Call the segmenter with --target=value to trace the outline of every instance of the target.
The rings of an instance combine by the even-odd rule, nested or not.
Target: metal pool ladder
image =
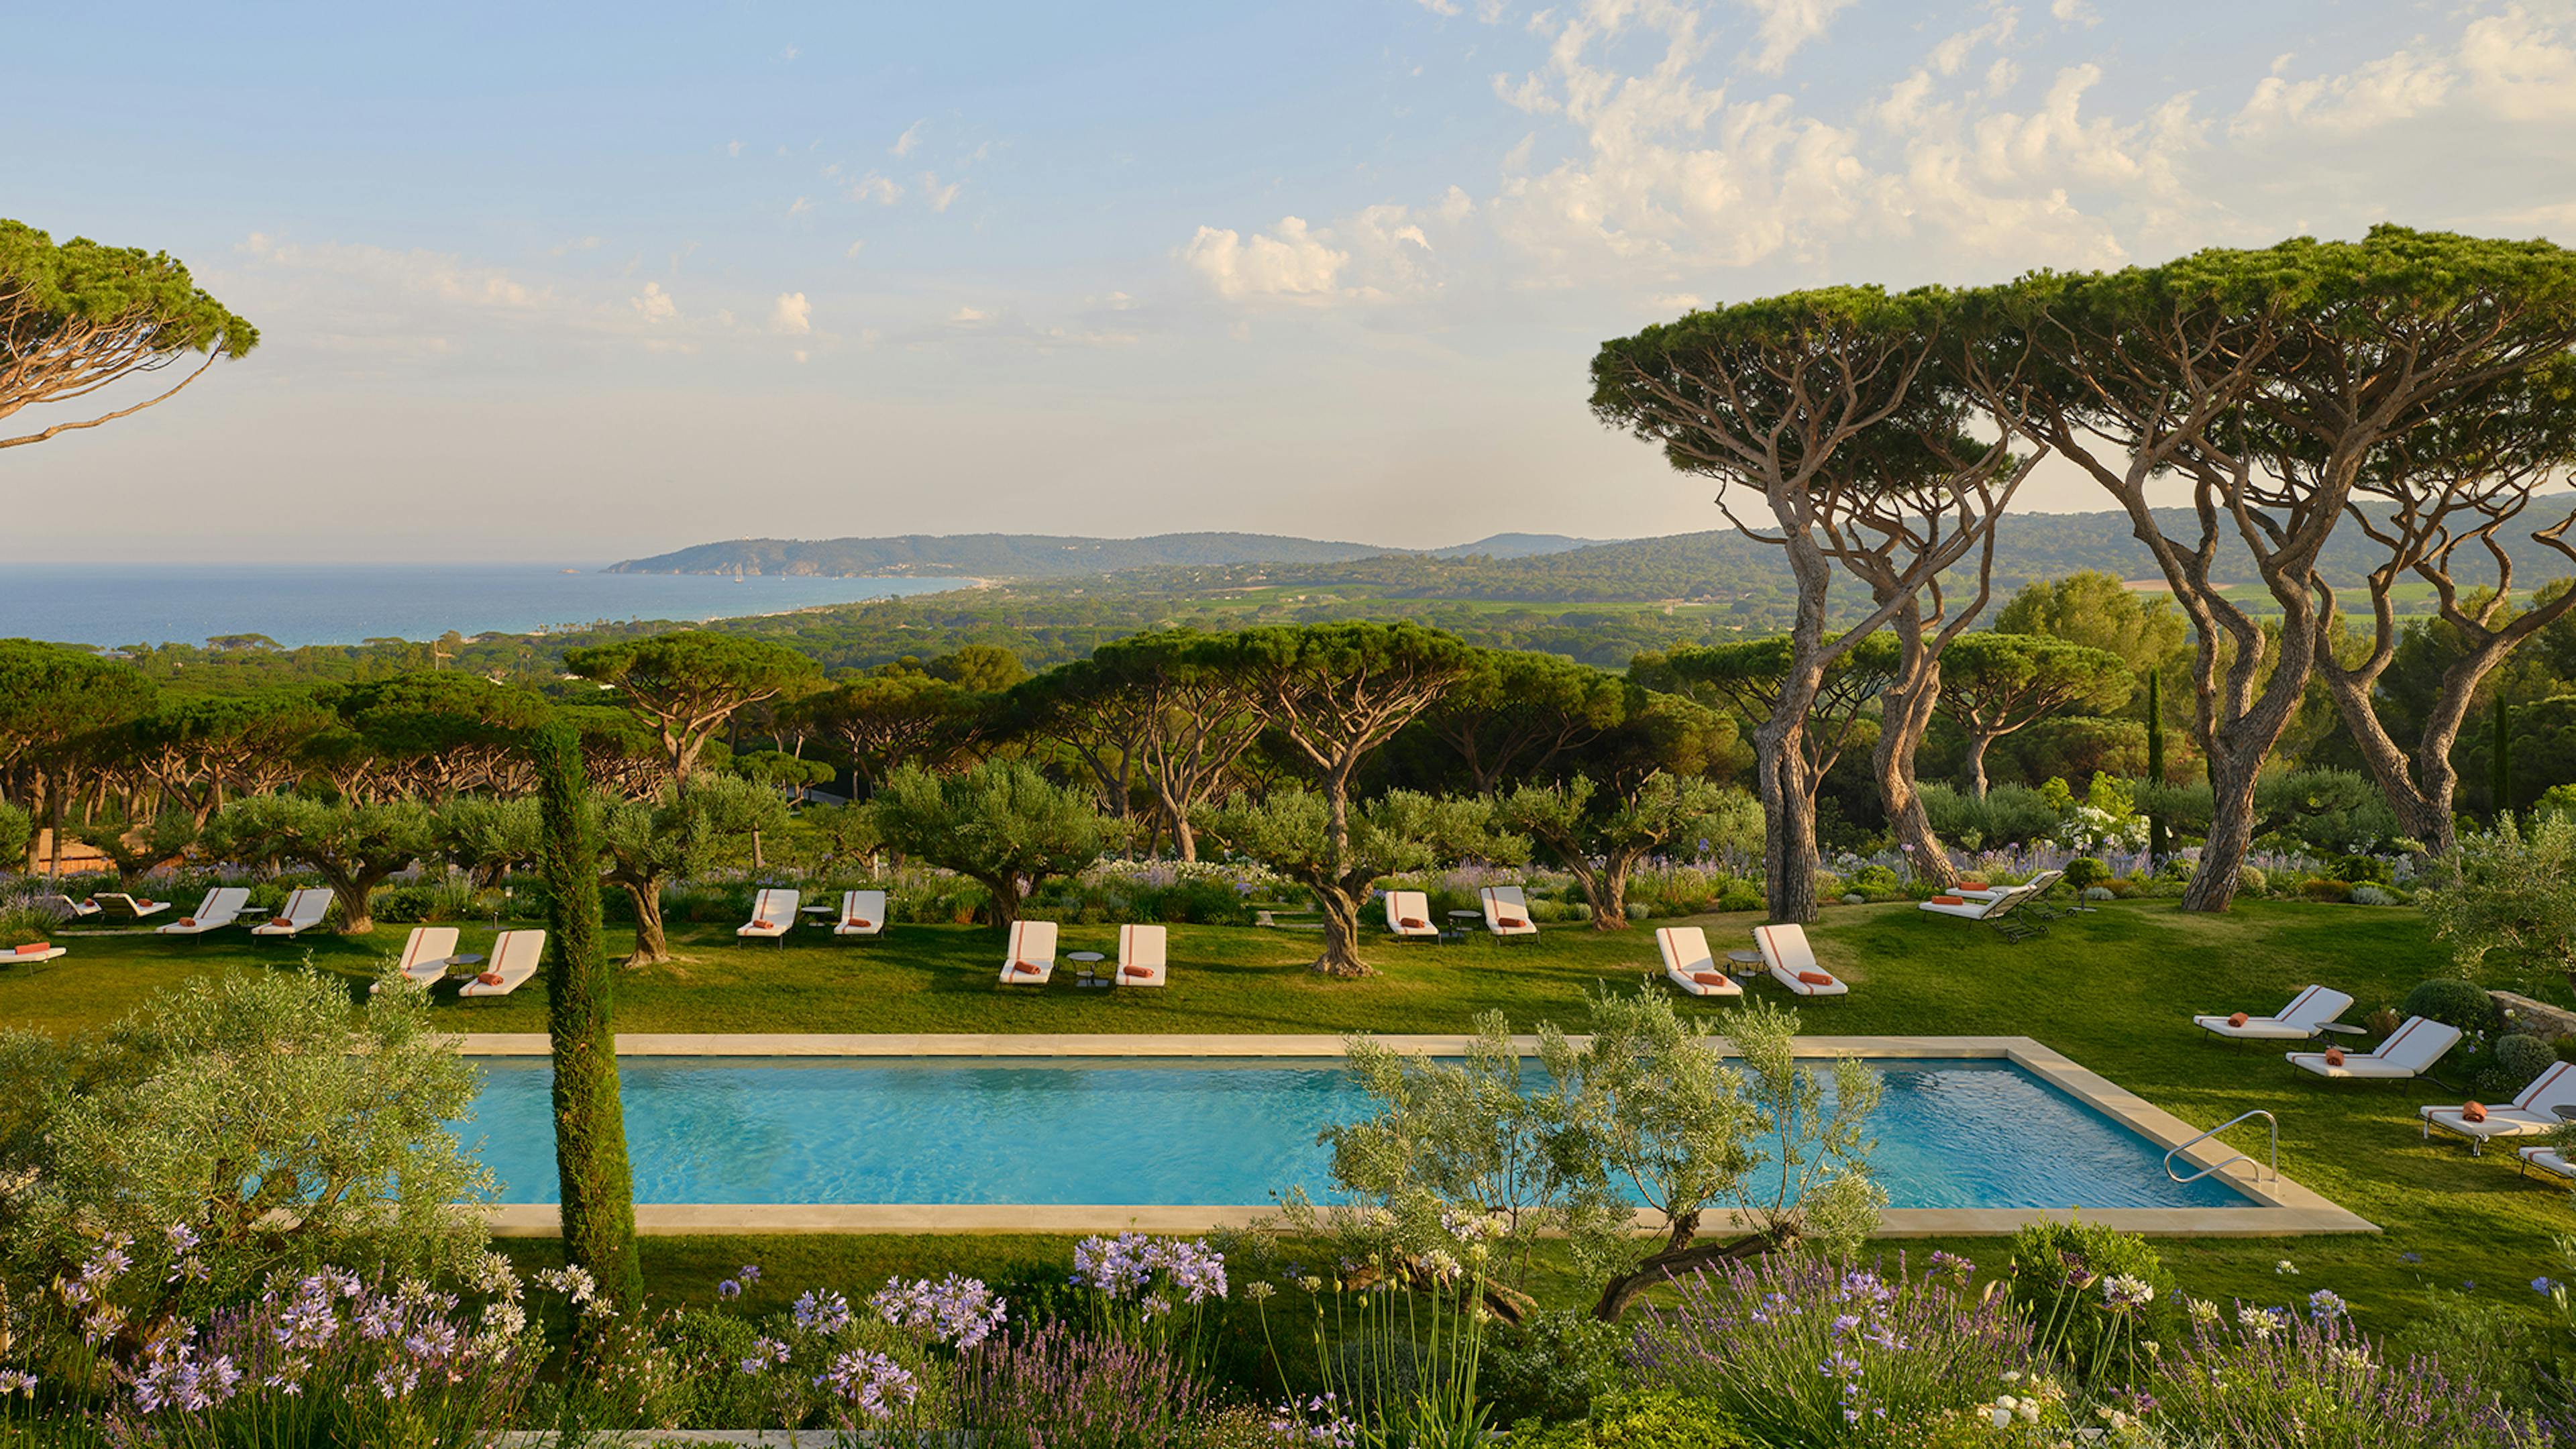
[[[2256,1182],[2261,1182],[2267,1164],[2237,1153],[2188,1176],[2178,1175],[2174,1169],[2175,1158],[2198,1144],[2215,1138],[2227,1129],[2254,1118],[2263,1118],[2269,1126],[2270,1140],[2268,1171],[2273,1180],[2278,1181],[2278,1124],[2273,1112],[2255,1108],[2216,1126],[2171,1149],[2164,1157],[2164,1169],[2169,1179],[2177,1183],[2195,1182],[2242,1161],[2256,1170]]]

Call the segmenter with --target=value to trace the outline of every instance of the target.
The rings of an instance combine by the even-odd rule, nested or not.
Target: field
[[[2014,947],[1985,930],[1897,905],[1834,907],[1812,932],[1822,959],[1854,984],[1851,996],[1802,1009],[1807,1030],[1835,1034],[2018,1034],[2032,1036],[2198,1126],[2261,1107],[2279,1114],[2283,1172],[2385,1228],[2381,1235],[2283,1240],[2171,1239],[2162,1246],[2190,1292],[2270,1302],[2330,1285],[2384,1329],[2408,1316],[2421,1290],[2474,1284],[2477,1295],[2532,1305],[2529,1281],[2556,1266],[2553,1238],[2576,1227],[2567,1191],[2517,1174],[2508,1154],[2472,1157],[2463,1143],[2420,1140],[2414,1107],[2467,1096],[2460,1084],[2328,1084],[2290,1069],[2275,1051],[2210,1043],[2188,1023],[2194,1011],[2269,1010],[2313,980],[2355,995],[2353,1018],[2398,1000],[2439,958],[2411,910],[2265,901],[2243,903],[2227,918],[2183,916],[2167,901],[2130,901],[2064,920],[2044,938]],[[882,940],[850,945],[808,929],[787,944],[735,944],[724,927],[675,927],[676,962],[625,976],[616,1010],[622,1030],[879,1032],[1461,1031],[1479,1010],[1503,1010],[1519,1028],[1545,1018],[1577,1030],[1587,990],[1636,988],[1650,977],[1651,934],[1556,927],[1529,944],[1377,947],[1378,977],[1336,982],[1303,971],[1314,938],[1277,930],[1173,927],[1173,985],[1161,994],[997,987],[1000,939],[989,929],[902,925]],[[399,946],[404,928],[385,926],[372,935],[259,944],[239,933],[183,941],[70,927],[58,937],[72,954],[51,964],[0,969],[0,1024],[57,1032],[97,1026],[197,972],[312,966],[348,978],[354,994]],[[1010,1277],[1063,1260],[1070,1243],[1048,1238],[938,1239],[651,1239],[657,1281],[676,1294],[697,1291],[709,1267],[748,1256],[798,1268],[769,1282],[864,1282],[890,1265],[971,1264]],[[505,999],[463,1002],[442,991],[433,1008],[440,1023],[461,1031],[543,1031],[542,980]],[[1060,950],[1115,949],[1115,927],[1070,924]],[[1699,917],[1717,943],[1739,940],[1753,916]],[[487,944],[490,927],[467,927],[465,949]],[[2275,1272],[2284,1258],[2301,1270],[2294,1285]],[[2258,1150],[2258,1133],[2240,1128],[2239,1148]]]

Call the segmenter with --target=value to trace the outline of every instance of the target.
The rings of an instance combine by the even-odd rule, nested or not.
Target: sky
[[[1687,310],[1830,282],[1978,284],[2039,267],[2109,267],[2301,234],[2355,236],[2377,221],[2576,241],[2576,0],[2483,3],[1771,0],[1300,0],[1300,4],[645,4],[615,6],[127,5],[111,37],[75,6],[21,12],[0,55],[0,213],[53,233],[168,251],[263,334],[260,347],[135,418],[0,454],[0,559],[612,560],[716,539],[996,531],[1108,535],[1232,529],[1431,547],[1513,530],[1621,538],[1722,526],[1709,489],[1588,414],[1585,367],[1601,341]],[[2029,508],[2101,508],[2087,482],[2050,471],[2024,489]]]

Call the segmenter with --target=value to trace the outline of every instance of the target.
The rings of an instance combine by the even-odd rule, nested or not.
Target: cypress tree
[[[2166,783],[2164,733],[2161,711],[2159,668],[2152,666],[2147,671],[2145,684],[2147,775],[2153,786],[2159,789]],[[2162,815],[2151,808],[2148,817],[2150,862],[2161,860],[2168,852]]]
[[[2493,705],[2490,774],[2491,813],[2495,822],[2501,823],[2510,809],[2510,771],[2509,704],[2500,693]]]
[[[632,1314],[642,1302],[640,1262],[635,1241],[631,1170],[624,1130],[612,1017],[612,975],[602,953],[598,842],[577,729],[559,718],[540,727],[530,742],[543,820],[542,865],[550,896],[547,980],[562,1237],[568,1262],[586,1269],[621,1314]]]

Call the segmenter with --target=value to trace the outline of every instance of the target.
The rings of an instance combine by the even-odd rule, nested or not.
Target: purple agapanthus
[[[982,1281],[951,1273],[939,1281],[892,1278],[870,1301],[871,1306],[886,1323],[963,1350],[977,1347],[1005,1324],[1008,1305]]]
[[[839,1400],[865,1418],[881,1423],[889,1419],[900,1409],[909,1407],[920,1393],[917,1378],[886,1355],[868,1350],[849,1350],[834,1357],[824,1373],[814,1379],[815,1386],[829,1390]]]

